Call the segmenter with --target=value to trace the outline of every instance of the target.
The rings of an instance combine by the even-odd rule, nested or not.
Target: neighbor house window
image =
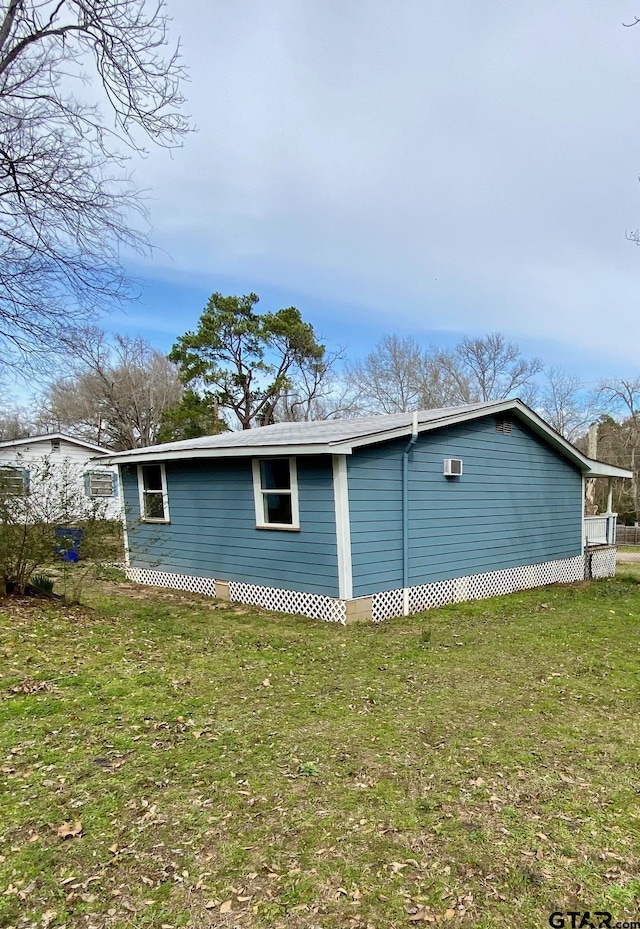
[[[253,474],[256,515],[256,524],[258,528],[276,528],[299,529],[298,495],[296,463],[296,458],[274,458],[272,459],[257,459],[253,461]]]
[[[85,491],[87,496],[92,497],[112,497],[116,495],[115,475],[107,471],[90,471],[85,476]]]
[[[138,465],[138,480],[140,500],[141,517],[143,521],[169,522],[169,515],[167,491],[165,468],[163,464]]]
[[[6,496],[16,496],[21,495],[27,492],[29,485],[29,472],[24,469],[12,467],[0,467],[0,492]]]

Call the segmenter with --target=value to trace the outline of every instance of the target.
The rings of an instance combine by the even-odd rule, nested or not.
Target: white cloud
[[[395,329],[501,330],[518,339],[554,338],[566,346],[567,359],[600,352],[619,365],[637,366],[639,252],[625,240],[625,229],[640,225],[638,69],[640,30],[622,27],[635,13],[631,3],[585,4],[577,1],[497,4],[364,0],[269,0],[197,0],[173,2],[171,11],[193,82],[186,90],[198,131],[172,159],[155,152],[138,172],[138,182],[155,190],[152,206],[156,241],[173,256],[172,269],[209,275],[214,290],[217,275],[236,276],[310,294],[327,302],[355,302]]]

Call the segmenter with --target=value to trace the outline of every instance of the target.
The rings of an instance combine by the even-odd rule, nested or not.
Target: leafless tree
[[[362,413],[394,413],[418,409],[421,405],[423,388],[427,375],[424,349],[415,338],[387,334],[363,360],[356,361],[347,367],[347,376],[353,395],[358,399]]]
[[[28,411],[23,407],[7,405],[0,406],[0,441],[11,441],[22,438],[26,438],[30,435],[34,434],[34,425]]]
[[[537,358],[525,359],[518,345],[508,341],[499,333],[491,333],[483,337],[465,337],[452,351],[439,354],[440,362],[457,391],[459,402],[466,403],[505,399],[520,394],[522,399],[530,399],[530,392],[536,376],[542,369],[542,361]]]
[[[340,348],[334,351],[326,351],[322,365],[308,366],[300,371],[295,381],[281,396],[275,408],[274,420],[293,422],[347,418],[359,415],[363,411],[360,400],[347,381],[338,374],[338,365],[345,357],[346,349]]]
[[[586,390],[579,378],[558,367],[550,367],[545,373],[545,380],[540,390],[536,408],[542,417],[567,440],[574,442],[585,434],[590,424],[596,420],[602,411],[602,405],[598,398],[598,393]]]
[[[423,348],[415,338],[387,335],[362,361],[356,362],[348,368],[347,376],[352,386],[358,393],[365,411],[387,413],[452,406],[509,397],[520,393],[523,399],[530,400],[535,378],[543,366],[540,359],[525,359],[517,345],[506,341],[502,335],[496,333],[480,338],[465,338],[451,349]]]
[[[610,433],[618,438],[611,450],[615,456],[614,462],[633,470],[633,478],[624,490],[629,497],[636,521],[640,521],[640,376],[633,378],[622,378],[601,382],[599,396],[609,411],[622,420],[618,428],[609,429]]]
[[[40,414],[40,421],[49,429],[69,430],[90,440],[119,450],[147,446],[157,442],[165,413],[178,405],[183,391],[176,366],[140,337],[115,336],[111,342],[101,330],[91,328],[76,339],[76,358],[71,376],[54,381],[47,393]]]
[[[144,249],[147,243],[142,200],[126,170],[126,155],[143,152],[145,138],[166,147],[178,145],[188,128],[179,84],[184,76],[177,49],[169,49],[164,0],[0,0],[0,365],[24,368],[59,345],[70,325],[94,316],[130,292],[120,257],[122,249]],[[93,98],[105,103],[103,115]],[[72,93],[82,83],[81,98]]]

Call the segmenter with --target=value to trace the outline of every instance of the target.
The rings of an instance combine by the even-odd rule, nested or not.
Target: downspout
[[[418,438],[418,416],[417,411],[413,413],[411,438],[403,452],[402,473],[402,517],[403,539],[402,545],[403,563],[403,615],[409,615],[409,565],[408,550],[409,546],[408,523],[409,514],[408,509],[408,469],[409,455]]]

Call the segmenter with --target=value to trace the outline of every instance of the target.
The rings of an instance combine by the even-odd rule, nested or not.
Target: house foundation
[[[363,621],[377,622],[407,613],[413,614],[452,603],[483,599],[556,583],[570,583],[586,578],[603,578],[615,575],[616,546],[607,546],[570,558],[514,567],[496,571],[448,579],[411,587],[385,591],[347,600],[311,593],[234,581],[176,574],[146,568],[126,567],[126,575],[131,581],[152,586],[191,591],[216,597],[221,600],[259,606],[278,612],[297,614],[345,625]]]

